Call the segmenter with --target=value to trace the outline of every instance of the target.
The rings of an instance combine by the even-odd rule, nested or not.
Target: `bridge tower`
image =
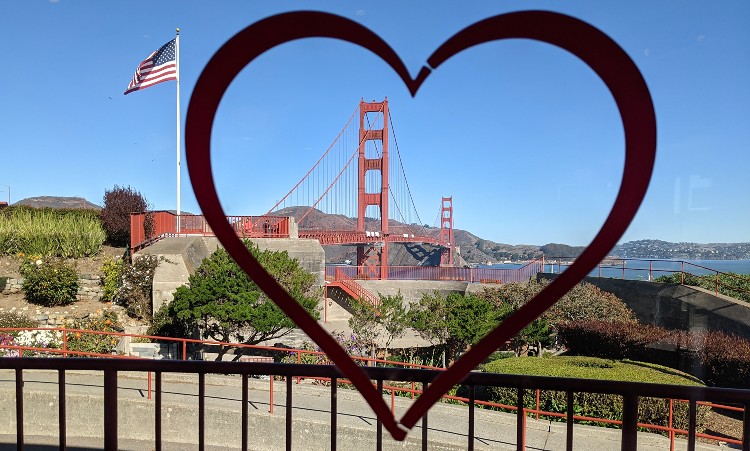
[[[388,127],[389,121],[388,101],[387,97],[383,102],[365,102],[362,98],[359,109],[360,116],[359,135],[358,176],[358,215],[357,232],[365,232],[365,214],[368,206],[377,206],[380,211],[380,228],[378,232],[381,238],[387,237],[389,233],[388,225],[389,181]],[[384,239],[377,241],[371,245],[357,245],[357,265],[361,276],[386,279],[388,272],[388,242]],[[380,187],[373,192],[366,192],[366,176],[369,171],[380,171]],[[373,113],[382,114],[382,129],[371,129],[367,124],[367,113]],[[375,158],[368,158],[365,151],[369,141],[374,142],[376,147],[380,147],[380,155]]]
[[[441,204],[441,218],[440,241],[449,243],[448,247],[442,249],[440,266],[453,266],[453,250],[454,244],[453,221],[452,217],[453,213],[452,202],[452,197],[443,197]]]

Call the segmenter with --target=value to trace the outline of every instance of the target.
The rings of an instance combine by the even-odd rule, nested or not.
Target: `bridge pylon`
[[[441,218],[440,241],[445,243],[449,243],[448,247],[444,247],[441,252],[441,259],[440,266],[453,266],[453,252],[454,242],[452,197],[443,197],[441,204]]]
[[[357,232],[365,232],[365,214],[368,206],[378,206],[380,213],[380,230],[371,232],[376,232],[383,237],[387,237],[389,233],[388,225],[389,177],[388,129],[389,119],[388,102],[387,98],[382,102],[366,102],[362,99],[360,103],[359,112],[360,119],[359,130],[358,179],[358,215]],[[385,239],[369,245],[357,245],[357,265],[361,276],[386,279],[388,272],[388,243]],[[380,171],[380,189],[368,193],[366,186],[367,175],[368,171]],[[367,126],[367,113],[382,114],[382,129],[374,129]],[[369,158],[366,154],[366,149],[368,142],[374,142],[376,147],[380,147],[380,155],[374,158]]]

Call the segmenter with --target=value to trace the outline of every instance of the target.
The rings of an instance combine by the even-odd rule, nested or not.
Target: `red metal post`
[[[716,282],[715,293],[718,297],[719,279],[719,274],[717,271],[716,276]]]
[[[670,447],[670,451],[674,451],[675,441],[675,434],[673,428],[673,406],[674,400],[670,398],[669,403],[669,418],[668,423],[669,429]]]
[[[269,387],[270,391],[269,398],[269,413],[273,415],[274,409],[274,389],[273,385],[274,379],[274,375],[272,374],[270,375],[269,376]]]
[[[148,374],[147,381],[148,379],[147,398],[149,401],[151,398],[151,384],[152,378],[150,370],[147,374]]]
[[[684,274],[685,274],[684,270],[684,266],[685,262],[683,260],[681,263],[682,270],[681,268],[681,285],[684,285]]]

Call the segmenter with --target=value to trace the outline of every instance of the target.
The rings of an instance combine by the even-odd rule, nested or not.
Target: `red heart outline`
[[[504,342],[512,337],[551,306],[594,268],[616,244],[633,219],[645,195],[651,178],[656,153],[656,123],[652,100],[646,83],[632,60],[613,40],[594,27],[580,20],[558,13],[542,11],[523,11],[494,16],[471,25],[451,37],[428,58],[429,67],[423,67],[416,78],[412,79],[403,62],[388,44],[367,28],[346,18],[323,12],[300,11],[276,15],[252,24],[234,36],[217,51],[201,73],[190,100],[186,122],[185,142],[188,170],[197,200],[214,233],[237,263],[258,285],[336,364],[343,375],[352,381],[395,440],[403,440],[407,435],[366,375],[351,359],[342,348],[264,269],[251,255],[229,225],[217,195],[210,162],[210,141],[214,118],[223,94],[238,73],[258,56],[278,45],[302,38],[325,37],[346,41],[369,50],[391,66],[414,96],[429,74],[452,56],[478,44],[502,39],[523,38],[546,42],[568,51],[582,60],[602,79],[612,94],[621,116],[625,138],[625,162],[622,183],[611,211],[595,238],[573,264],[534,298],[499,325],[436,379],[401,418],[400,424],[409,429],[447,392]]]

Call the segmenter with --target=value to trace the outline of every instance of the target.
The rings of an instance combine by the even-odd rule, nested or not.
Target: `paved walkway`
[[[102,445],[102,375],[83,372],[67,372],[67,392],[68,444],[74,449],[100,449]],[[197,434],[197,375],[169,374],[164,376],[162,416],[164,449],[195,449]],[[236,449],[240,447],[241,378],[228,376],[206,375],[206,413],[207,449]],[[48,446],[26,449],[51,449],[57,447],[57,374],[49,371],[25,371],[24,377],[25,442]],[[153,400],[147,400],[147,380],[141,373],[122,373],[118,379],[120,449],[153,449]],[[328,449],[330,441],[330,388],[304,381],[292,386],[294,423],[292,437],[294,449]],[[274,414],[269,413],[269,380],[251,379],[249,387],[250,449],[284,449],[286,382],[274,381]],[[338,388],[338,449],[375,449],[376,421],[370,409],[356,391]],[[466,406],[440,403],[431,410],[428,417],[429,450],[459,450],[467,448],[468,416]],[[512,414],[476,409],[474,449],[515,449],[516,417]],[[565,424],[527,418],[527,450],[565,450]],[[10,449],[1,444],[15,444],[14,374],[4,369],[0,374],[0,418],[0,449]],[[575,425],[574,448],[578,450],[620,450],[620,430]],[[384,449],[421,449],[421,424],[412,430],[405,443],[394,442],[385,432]],[[639,450],[669,450],[669,439],[655,434],[639,433]],[[396,415],[401,416],[411,403],[409,398],[395,398]],[[723,449],[716,446],[697,444],[698,450]],[[686,442],[678,439],[676,449],[686,449]]]

